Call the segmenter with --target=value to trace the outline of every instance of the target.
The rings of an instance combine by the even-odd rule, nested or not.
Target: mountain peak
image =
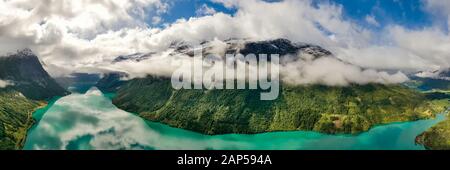
[[[246,39],[238,39],[234,38],[222,41],[226,44],[225,53],[228,54],[237,54],[239,53],[244,55],[251,54],[277,54],[282,55],[305,53],[310,54],[316,57],[327,56],[332,55],[331,52],[319,46],[311,44],[305,43],[295,43],[288,39],[282,38],[274,39],[270,40],[254,41]],[[193,56],[194,45],[189,44],[183,41],[179,42],[173,42],[169,48],[173,48],[175,53],[182,53],[191,56]],[[213,48],[217,45],[216,41],[204,41],[200,44],[206,54],[209,54],[208,50]]]
[[[278,54],[282,56],[284,55],[291,54],[305,53],[313,55],[315,57],[328,56],[333,54],[330,51],[326,50],[319,46],[305,43],[294,43],[288,39],[280,38],[279,39],[267,40],[264,41],[246,42],[244,48],[240,50],[240,53],[244,55],[251,53],[256,54]]]
[[[131,61],[139,62],[143,60],[145,60],[151,57],[157,53],[151,52],[147,53],[136,53],[128,55],[121,55],[115,58],[112,62],[113,64],[116,63],[124,61],[132,60]]]

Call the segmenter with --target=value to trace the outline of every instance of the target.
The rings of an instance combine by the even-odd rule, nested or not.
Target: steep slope
[[[5,56],[0,57],[0,79],[5,80],[11,80],[14,84],[14,89],[20,92],[28,98],[36,100],[42,100],[49,99],[55,96],[63,96],[69,93],[63,88],[52,78],[49,75],[43,68],[39,60],[35,54],[33,54],[31,50],[25,49],[16,53]]]
[[[21,93],[11,89],[0,89],[0,150],[11,149],[21,149],[28,129],[34,122],[31,116],[32,112],[37,108],[43,104],[28,99],[21,94]]]
[[[295,86],[283,85],[281,95],[276,101],[259,101],[259,90],[172,90],[169,79],[152,77],[141,79],[135,79],[120,88],[113,103],[121,109],[136,113],[149,120],[165,123],[172,126],[196,131],[208,134],[241,133],[254,133],[274,131],[301,130],[313,130],[328,133],[358,133],[367,130],[374,125],[401,121],[408,121],[434,117],[434,113],[442,111],[442,107],[426,99],[424,95],[401,86],[367,85],[363,86],[357,85],[346,87],[306,86]]]

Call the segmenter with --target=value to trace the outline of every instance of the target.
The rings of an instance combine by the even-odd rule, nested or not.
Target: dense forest
[[[242,133],[254,133],[276,131],[301,130],[312,130],[327,133],[350,133],[354,134],[366,131],[375,125],[403,121],[409,121],[434,117],[436,113],[443,111],[444,106],[449,104],[426,99],[426,95],[400,85],[381,85],[377,84],[361,85],[353,85],[346,87],[333,87],[317,85],[282,85],[280,97],[273,101],[260,101],[260,90],[173,90],[168,78],[149,77],[139,79],[134,79],[120,87],[113,103],[124,110],[136,113],[149,120],[160,122],[176,127],[188,129],[207,134]]]

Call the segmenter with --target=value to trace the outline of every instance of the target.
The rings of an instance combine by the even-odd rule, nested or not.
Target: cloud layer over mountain
[[[109,64],[116,56],[151,51],[164,54],[171,43],[178,41],[196,44],[206,40],[237,38],[245,38],[255,40],[263,40],[279,38],[287,38],[295,42],[305,42],[319,45],[333,52],[343,62],[329,60],[310,63],[298,63],[294,66],[298,72],[285,75],[297,83],[305,83],[345,84],[349,82],[359,83],[380,81],[397,82],[405,79],[401,73],[392,75],[374,70],[379,69],[410,71],[450,68],[450,35],[442,27],[442,21],[449,25],[449,1],[423,0],[425,10],[436,15],[436,22],[431,26],[413,30],[400,25],[391,24],[376,32],[344,17],[343,7],[326,1],[315,4],[310,1],[287,0],[282,2],[267,2],[255,0],[212,0],[238,12],[232,15],[215,11],[207,6],[201,6],[197,17],[182,19],[161,28],[149,26],[149,20],[161,22],[160,15],[168,12],[171,3],[161,0],[142,0],[78,1],[63,0],[59,1],[44,0],[38,1],[25,0],[1,1],[0,3],[0,54],[27,47],[32,48],[41,58],[52,75],[67,74],[75,70],[91,72],[119,69],[137,73],[151,73],[155,71],[165,74],[170,71],[171,60],[156,60],[151,64],[147,62],[116,66]],[[359,66],[369,69],[362,71]],[[377,20],[371,18],[372,25]]]

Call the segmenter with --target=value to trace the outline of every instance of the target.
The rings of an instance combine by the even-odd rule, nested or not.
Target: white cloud
[[[217,13],[215,9],[206,5],[207,4],[203,4],[200,8],[198,8],[196,12],[197,16],[201,16],[210,15]]]
[[[379,22],[376,20],[375,16],[371,15],[366,15],[365,20],[367,23],[372,25],[378,27],[380,26]]]
[[[19,27],[20,29],[15,28],[16,33],[20,31],[25,31],[39,35],[40,31],[45,31],[44,25],[49,22],[57,23],[59,30],[63,32],[67,31],[83,38],[92,38],[97,34],[106,32],[110,30],[114,30],[119,29],[125,26],[144,26],[145,13],[150,7],[154,7],[161,2],[154,0],[118,0],[100,1],[90,0],[80,1],[62,0],[58,1],[44,0],[37,1],[23,0],[6,1],[2,0],[0,3],[3,13],[2,23],[9,23]],[[30,26],[33,28],[22,28],[22,26]]]
[[[436,16],[435,23],[438,25],[442,26],[442,24],[447,24],[447,29],[450,29],[450,1],[440,0],[421,0],[424,2],[426,10]]]
[[[236,1],[239,10],[233,16],[221,13],[210,16],[196,18],[192,18],[188,20],[180,20],[152,37],[149,41],[160,41],[154,44],[168,44],[175,40],[179,40],[197,43],[206,40],[236,38],[251,38],[257,40],[261,40],[279,38],[287,38],[292,40],[317,44],[327,47],[336,46],[367,44],[372,36],[370,32],[361,28],[353,23],[343,20],[341,7],[328,4],[319,5],[319,8],[314,8],[309,1],[297,1],[289,0],[284,2],[274,3],[270,3],[259,1],[250,0],[246,1]],[[322,28],[332,32],[337,38],[333,41],[325,34],[318,28],[318,24]]]
[[[1,80],[0,78],[0,88],[4,88],[8,86],[14,85],[14,83],[8,80]]]
[[[384,28],[380,33],[371,31],[343,17],[342,7],[325,2],[321,2],[317,6],[313,6],[310,0],[301,1],[291,0],[272,3],[254,0],[241,1],[237,0],[214,0],[215,2],[222,3],[228,8],[235,8],[238,13],[231,15],[219,13],[185,19],[181,19],[163,28],[149,28],[145,21],[161,22],[158,14],[168,12],[169,4],[155,0],[148,0],[74,1],[58,1],[49,6],[46,0],[31,3],[27,0],[4,1],[0,2],[0,53],[28,47],[37,53],[46,64],[47,69],[54,75],[69,73],[73,71],[101,71],[124,68],[128,71],[138,74],[154,72],[155,68],[161,68],[160,74],[165,74],[171,67],[162,67],[166,60],[149,60],[156,64],[152,64],[147,61],[140,64],[127,63],[126,66],[114,66],[109,63],[113,58],[119,55],[154,51],[162,54],[173,41],[183,41],[194,44],[207,40],[237,38],[249,38],[253,40],[262,40],[278,38],[287,38],[295,42],[305,42],[319,45],[333,52],[340,59],[370,69],[397,69],[414,71],[437,67],[442,68],[449,67],[449,35],[437,28],[426,28],[422,30],[413,30],[395,25]],[[381,73],[377,76],[372,76],[374,81],[380,79]],[[340,69],[334,71],[343,71],[344,76],[347,69]],[[368,22],[377,23],[375,19],[371,21],[370,16]],[[148,16],[148,12],[156,14]]]
[[[0,3],[0,47],[0,53],[2,54],[24,48],[30,48],[37,53],[46,64],[50,72],[54,75],[68,73],[75,70],[79,67],[92,66],[96,63],[102,62],[106,56],[111,57],[116,55],[148,49],[142,42],[141,38],[148,36],[153,30],[147,28],[146,17],[152,17],[147,13],[154,13],[154,17],[167,11],[168,5],[158,0],[120,0],[98,1],[91,0],[79,1],[64,0],[52,2],[45,0],[38,1],[22,0],[7,1],[1,0]]]
[[[153,18],[152,16],[152,23],[153,25],[157,25],[157,24],[161,23],[162,19],[162,18],[158,16],[154,16]]]
[[[281,69],[281,73],[283,76],[283,80],[289,83],[296,84],[322,84],[332,86],[346,86],[350,84],[367,84],[371,83],[388,84],[392,84],[401,83],[407,81],[408,77],[399,71],[395,74],[389,74],[386,72],[381,72],[371,69],[362,69],[359,67],[339,61],[336,58],[324,57],[311,61],[304,61],[300,60],[294,63],[290,63]]]
[[[450,68],[450,35],[436,28],[429,28],[421,30],[408,30],[402,27],[397,26],[388,28],[388,34],[393,40],[394,45],[397,47],[407,51],[413,56],[417,56],[424,61],[415,64],[417,65],[422,64],[427,64],[429,68],[439,68],[441,69]],[[420,61],[419,59],[414,61]]]
[[[392,84],[401,83],[408,80],[407,76],[400,72],[394,74],[390,74],[372,69],[364,69],[355,65],[344,62],[332,56],[326,56],[316,59],[308,54],[301,53],[294,57],[300,59],[296,61],[283,62],[280,66],[280,75],[283,82],[294,84],[320,84],[332,86],[345,86],[351,84],[367,84],[371,83],[388,84]],[[216,73],[223,74],[224,58],[216,58],[213,65],[199,65],[202,61],[198,58],[192,58],[184,54],[173,53],[173,50],[168,50],[152,56],[150,59],[137,62],[130,60],[117,63],[112,65],[110,64],[100,66],[100,68],[109,69],[126,72],[131,76],[128,78],[144,77],[148,74],[169,77],[171,77],[172,73],[176,70],[186,73],[191,71],[191,65],[196,65],[193,67],[203,67],[203,72],[207,72],[212,70]],[[216,39],[214,41],[204,44],[203,48],[207,49],[206,53],[218,56],[224,56],[228,47],[227,43]],[[252,81],[257,80],[258,69],[256,65],[249,64],[249,77],[235,77],[240,80],[247,78]],[[237,65],[242,65],[246,62],[238,62]],[[227,72],[233,69],[228,67]],[[237,46],[243,46],[243,44],[237,44]],[[239,43],[245,43],[244,41]],[[209,47],[213,47],[211,50]]]
[[[93,89],[87,94],[73,94],[60,99],[54,105],[58,107],[53,107],[48,110],[37,126],[29,133],[27,142],[25,145],[26,149],[47,150],[83,149],[104,150],[113,150],[124,149],[131,150],[150,149],[165,150],[176,149],[180,150],[191,149],[205,150],[206,149],[226,149],[235,148],[235,146],[245,146],[248,148],[255,147],[250,140],[240,141],[220,136],[214,137],[198,134],[189,134],[190,137],[183,137],[182,141],[177,133],[186,133],[186,131],[173,132],[169,133],[158,128],[151,128],[146,121],[136,115],[121,110],[114,106],[109,99],[95,93],[101,93],[97,89]],[[65,109],[64,113],[57,109]],[[62,125],[67,128],[61,128]]]

